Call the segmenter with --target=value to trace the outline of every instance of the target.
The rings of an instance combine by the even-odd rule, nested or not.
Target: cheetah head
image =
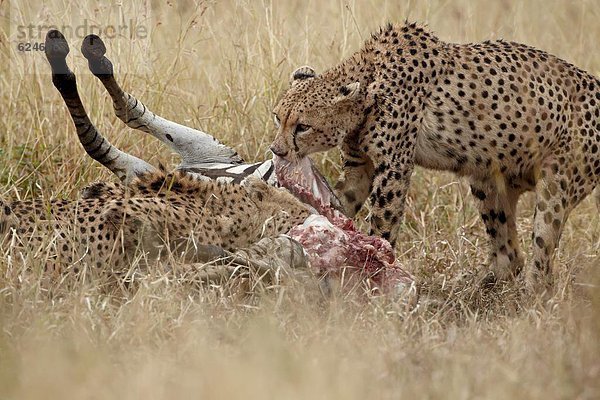
[[[275,139],[270,148],[275,155],[291,161],[296,161],[312,153],[329,150],[339,145],[347,134],[358,129],[364,119],[366,104],[366,88],[361,86],[360,82],[344,82],[324,76],[317,75],[313,69],[305,66],[297,69],[292,75],[291,87],[284,94],[274,109],[274,118],[277,134]]]

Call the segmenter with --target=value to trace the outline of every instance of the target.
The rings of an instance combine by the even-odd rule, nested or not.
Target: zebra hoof
[[[45,54],[48,59],[65,59],[68,54],[70,50],[67,42],[64,36],[60,31],[56,30],[51,30],[47,32],[45,43]]]
[[[47,32],[45,43],[45,49],[44,49],[46,57],[51,67],[53,75],[70,75],[71,73],[66,63],[66,57],[70,51],[69,46],[63,34],[57,30],[51,30]]]
[[[65,60],[67,55],[70,51],[69,46],[64,36],[60,31],[56,30],[51,30],[47,32],[45,40],[45,54],[48,60],[52,63],[53,60]]]
[[[106,47],[104,43],[100,37],[94,34],[90,34],[84,38],[81,48],[81,50],[85,58],[89,60],[96,60],[101,58],[105,55],[106,51]]]
[[[84,38],[81,48],[82,53],[88,61],[88,67],[94,75],[100,78],[113,75],[113,64],[104,56],[106,52],[106,46],[99,36],[91,34]]]

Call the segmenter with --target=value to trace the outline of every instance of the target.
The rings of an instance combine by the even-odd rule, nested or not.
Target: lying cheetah
[[[294,159],[340,146],[345,177],[336,186],[340,199],[348,214],[355,215],[369,195],[372,204],[371,231],[395,242],[414,165],[440,170],[447,170],[468,177],[491,242],[491,271],[483,281],[489,283],[514,277],[520,272],[523,262],[518,243],[515,217],[519,195],[528,190],[536,190],[533,242],[533,261],[525,274],[527,286],[543,288],[552,286],[552,258],[569,212],[600,183],[600,80],[555,56],[522,44],[502,41],[465,44],[446,43],[415,23],[398,26],[389,24],[373,35],[360,50],[339,65],[318,76],[311,67],[301,67],[293,73],[291,86],[273,109],[278,133],[270,149],[279,156]]]
[[[275,188],[256,178],[244,186],[197,180],[184,173],[165,174],[161,172],[149,172],[135,179],[126,187],[101,182],[88,186],[78,200],[53,200],[48,203],[40,200],[25,200],[8,203],[0,201],[0,235],[7,233],[5,240],[13,242],[12,251],[29,251],[40,248],[46,239],[51,243],[45,267],[48,274],[61,275],[66,266],[72,266],[75,273],[79,272],[79,266],[85,264],[112,271],[126,270],[142,249],[147,260],[166,259],[172,255],[185,256],[181,261],[188,263],[201,263],[226,254],[223,250],[232,252],[249,247],[264,237],[275,237],[302,223],[310,214],[309,208],[284,190]]]

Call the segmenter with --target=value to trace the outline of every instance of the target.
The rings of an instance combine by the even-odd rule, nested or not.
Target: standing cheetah
[[[293,159],[340,146],[345,177],[335,186],[348,215],[354,215],[369,196],[372,204],[371,231],[395,242],[414,165],[453,172],[468,177],[491,242],[491,270],[484,281],[490,283],[511,278],[520,272],[523,262],[518,243],[515,218],[518,198],[526,190],[536,190],[533,242],[533,261],[524,274],[528,287],[542,289],[553,285],[552,258],[569,212],[600,183],[600,80],[555,56],[522,44],[502,41],[465,44],[446,43],[415,23],[398,26],[389,24],[373,35],[360,50],[340,64],[319,75],[310,67],[301,67],[293,73],[291,86],[273,110],[278,133],[270,149],[279,156]]]

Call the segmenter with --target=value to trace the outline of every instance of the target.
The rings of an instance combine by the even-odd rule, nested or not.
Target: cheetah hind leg
[[[476,200],[477,206],[489,237],[490,245],[489,268],[481,275],[481,284],[486,287],[491,287],[497,283],[511,281],[519,275],[523,267],[524,262],[519,246],[516,223],[517,204],[521,191],[506,186],[503,180],[500,185],[490,178],[485,180],[471,180],[471,191]]]
[[[578,170],[571,174],[566,165],[572,165],[568,163],[559,163],[556,158],[544,164],[540,171],[540,178],[536,186],[536,203],[532,241],[533,262],[528,267],[526,274],[526,285],[531,293],[542,294],[551,294],[555,285],[555,277],[556,273],[553,269],[553,259],[555,250],[558,246],[565,223],[571,210],[593,190],[594,186],[581,175],[582,171]],[[569,188],[573,186],[574,182],[580,182],[583,191],[570,192]],[[599,189],[596,187],[595,198],[600,201]]]

